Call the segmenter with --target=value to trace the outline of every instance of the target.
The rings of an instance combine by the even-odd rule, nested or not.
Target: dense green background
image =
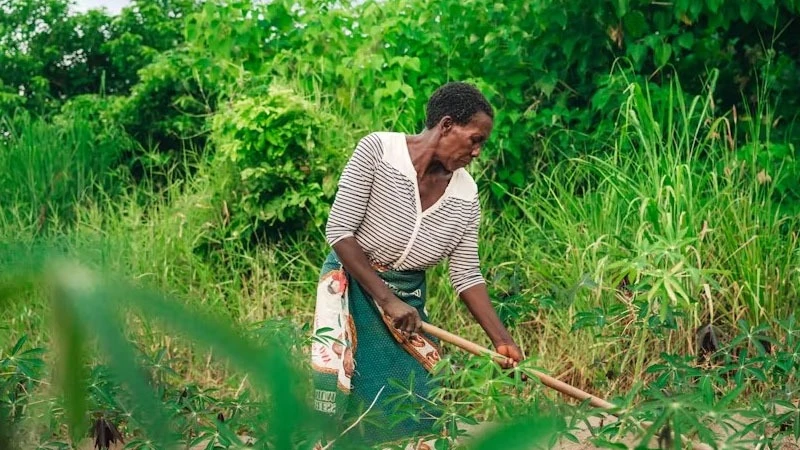
[[[481,256],[496,308],[533,363],[586,390],[628,402],[653,401],[636,413],[673,421],[673,428],[703,433],[698,419],[725,410],[733,399],[763,408],[798,396],[799,345],[793,320],[800,295],[800,152],[796,122],[800,96],[800,1],[582,1],[388,0],[380,2],[278,1],[255,5],[250,1],[137,0],[113,17],[100,10],[74,14],[63,0],[0,0],[0,254],[1,282],[16,282],[20,256],[42,248],[79,259],[87,266],[160,291],[258,334],[291,329],[289,344],[302,356],[313,307],[314,282],[326,251],[324,225],[340,171],[358,139],[373,130],[421,131],[427,97],[446,80],[476,82],[496,108],[495,133],[472,171],[482,190]],[[25,348],[56,348],[48,320],[51,304],[46,290],[35,290],[0,313],[0,406],[0,413],[18,421],[48,372],[49,357]],[[207,353],[133,318],[127,328],[144,354],[163,400],[189,388],[192,407],[211,417],[231,404],[202,394],[207,386],[219,387],[242,403],[249,403],[229,368],[215,365]],[[543,391],[498,391],[490,368],[452,374],[455,414],[483,419],[515,416]],[[443,265],[430,272],[431,321],[480,342],[487,339],[454,296]],[[92,365],[89,406],[130,433],[153,429],[125,414],[125,401],[105,378],[103,365]],[[712,323],[726,349],[714,368],[697,368],[698,327]],[[63,437],[62,421],[79,437],[84,431],[57,408],[47,420],[25,431],[35,445]],[[800,421],[765,409],[760,425],[800,436]],[[193,422],[180,413],[181,433],[188,440],[215,435],[221,424]],[[687,396],[684,415],[659,406],[676,400],[663,392]],[[236,425],[258,434],[263,416],[244,416]],[[76,321],[98,319],[85,306],[74,304]],[[55,336],[73,336],[56,320]],[[189,337],[207,335],[190,326]],[[614,428],[597,435],[611,440]]]
[[[255,7],[248,1],[198,4],[188,1],[138,1],[113,18],[99,11],[69,15],[67,1],[33,0],[22,2],[4,1],[0,86],[0,111],[12,117],[19,108],[39,116],[79,115],[117,139],[117,127],[133,139],[127,144],[115,143],[105,165],[123,164],[138,179],[151,168],[205,149],[206,158],[226,160],[247,180],[236,180],[235,224],[246,227],[256,218],[271,221],[307,220],[303,207],[319,223],[334,186],[323,174],[338,169],[357,135],[381,127],[417,133],[422,127],[425,100],[438,85],[453,79],[474,81],[484,89],[499,112],[495,137],[487,150],[483,185],[501,202],[506,189],[522,189],[542,170],[564,157],[607,153],[626,84],[645,81],[662,87],[679,78],[686,93],[702,93],[712,70],[720,71],[713,94],[714,114],[737,122],[756,121],[771,135],[767,147],[754,149],[759,159],[794,157],[797,149],[786,149],[780,144],[797,136],[798,82],[798,4],[791,1],[682,1],[671,3],[616,0],[612,2],[491,2],[485,1],[427,2],[273,2]],[[318,124],[307,143],[287,124],[285,132],[264,133],[260,130],[294,121],[295,114],[315,116],[297,120],[296,127],[307,127],[306,119]],[[778,184],[777,194],[800,200],[795,175]],[[751,127],[733,127],[730,138],[739,149]],[[269,86],[289,85],[281,100],[270,99]],[[291,145],[286,139],[299,139],[291,152],[267,150]],[[271,113],[287,116],[276,123],[259,115]],[[290,97],[311,97],[312,105]],[[284,112],[285,101],[298,109]]]

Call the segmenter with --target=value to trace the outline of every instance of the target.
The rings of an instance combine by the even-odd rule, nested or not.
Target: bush
[[[265,94],[243,96],[218,112],[212,120],[211,140],[215,148],[214,164],[222,171],[224,181],[220,191],[230,211],[230,223],[235,237],[246,238],[253,235],[271,235],[304,227],[310,223],[321,227],[336,189],[337,173],[345,153],[338,151],[336,144],[326,139],[329,130],[334,130],[339,138],[343,134],[341,128],[334,126],[333,118],[325,114],[318,107],[284,86],[271,85]],[[274,227],[268,233],[265,227]]]
[[[750,167],[752,182],[765,188],[768,193],[772,196],[774,201],[780,205],[782,212],[786,215],[797,215],[800,211],[800,151],[791,143],[761,143],[751,142],[738,149],[736,153],[737,158],[742,162],[742,168]]]
[[[145,148],[155,150],[166,155],[183,150],[185,146],[191,145],[202,146],[205,142],[207,119],[215,108],[220,85],[209,80],[209,75],[199,65],[197,56],[184,48],[160,54],[151,64],[139,71],[141,79],[115,112],[115,118],[124,126],[125,130]]]
[[[121,153],[135,145],[133,141],[124,131],[114,117],[113,113],[124,98],[116,96],[105,96],[93,94],[86,94],[73,97],[66,101],[61,107],[58,113],[53,118],[53,124],[63,128],[69,128],[71,123],[78,121],[85,122],[92,132],[92,136],[96,144],[111,147],[118,148],[117,152]]]

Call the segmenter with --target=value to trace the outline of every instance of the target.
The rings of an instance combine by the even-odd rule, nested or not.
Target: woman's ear
[[[444,116],[440,121],[439,123],[439,127],[441,135],[446,135],[452,130],[454,123],[452,117],[448,116]]]

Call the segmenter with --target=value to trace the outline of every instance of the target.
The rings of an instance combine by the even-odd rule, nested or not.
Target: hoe
[[[613,411],[617,408],[611,403],[566,383],[542,373],[534,370],[530,371],[532,375],[536,376],[543,384],[561,393],[582,401],[589,400],[590,405],[606,410],[611,414],[617,416]],[[506,360],[506,357],[484,347],[428,323],[423,322],[421,330],[441,340],[454,345],[474,355],[488,355],[499,362]],[[703,443],[691,443],[691,448],[698,450],[710,450],[713,448]],[[641,425],[645,428],[649,428],[653,424],[648,422],[642,422]]]

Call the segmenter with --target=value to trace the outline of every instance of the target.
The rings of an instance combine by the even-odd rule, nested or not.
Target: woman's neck
[[[438,137],[433,130],[426,130],[419,134],[406,136],[407,145],[412,163],[417,173],[418,178],[433,176],[447,176],[451,175],[436,158],[436,146],[438,141]]]

